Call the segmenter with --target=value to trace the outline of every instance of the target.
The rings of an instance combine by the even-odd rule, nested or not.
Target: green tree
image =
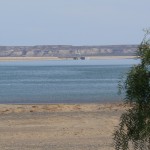
[[[128,72],[126,77],[120,85],[120,89],[125,91],[125,99],[124,103],[130,103],[132,107],[124,113],[121,115],[120,122],[119,126],[117,128],[114,133],[114,141],[115,149],[118,150],[126,150],[130,149],[139,150],[150,150],[150,34],[150,30],[146,30],[146,34],[145,34],[144,38],[138,48],[137,53],[137,54],[141,61],[140,64],[133,66]]]

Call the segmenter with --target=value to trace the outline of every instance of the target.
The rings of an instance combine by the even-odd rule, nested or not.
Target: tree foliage
[[[124,113],[122,115],[120,119],[120,123],[116,130],[115,129],[114,138],[115,149],[118,150],[126,150],[130,149],[139,150],[150,150],[150,34],[149,30],[147,30],[143,40],[139,46],[138,49],[137,54],[141,61],[140,64],[136,65],[131,68],[127,74],[127,76],[123,82],[119,87],[123,90],[125,91],[125,103],[129,103],[133,106],[132,107]]]

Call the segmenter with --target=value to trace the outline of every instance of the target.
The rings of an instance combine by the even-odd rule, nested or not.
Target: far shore
[[[114,150],[113,145],[113,133],[115,128],[119,123],[119,119],[121,115],[125,110],[130,108],[130,107],[121,103],[109,103],[105,104],[45,104],[39,105],[35,104],[25,105],[16,105],[0,104],[0,149],[5,150],[5,149],[18,150],[34,150],[89,150]]]
[[[38,61],[53,60],[73,60],[73,58],[67,58],[51,57],[0,57],[0,60],[1,62],[6,61]],[[133,59],[138,57],[136,56],[88,56],[86,57],[85,58],[85,59],[90,60],[103,60],[107,59],[105,60],[109,59],[107,60],[116,59]]]

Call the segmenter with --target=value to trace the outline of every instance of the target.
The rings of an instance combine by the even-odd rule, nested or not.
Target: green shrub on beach
[[[129,149],[140,150],[150,150],[150,30],[146,30],[146,33],[143,40],[139,46],[138,49],[137,54],[138,56],[141,60],[140,64],[136,65],[131,68],[127,74],[127,76],[119,86],[120,89],[125,91],[125,103],[130,103],[132,107],[124,113],[121,115],[120,122],[119,126],[117,128],[114,133],[114,141],[115,149],[118,150],[125,150]]]

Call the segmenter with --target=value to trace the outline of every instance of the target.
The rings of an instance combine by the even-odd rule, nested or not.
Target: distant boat
[[[73,60],[84,60],[89,59],[83,56],[80,57],[73,57]]]

